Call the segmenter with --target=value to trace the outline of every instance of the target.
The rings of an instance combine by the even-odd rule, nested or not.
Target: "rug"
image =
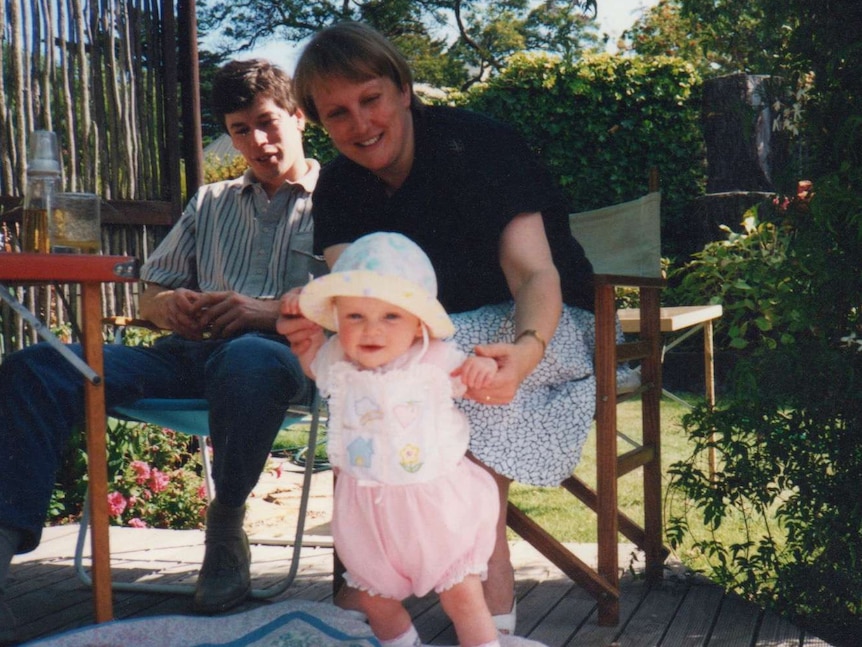
[[[284,647],[380,647],[368,625],[333,605],[307,601],[292,601],[288,600],[241,613],[212,617],[173,615],[121,620],[90,626],[40,640],[26,643],[27,647]],[[540,643],[515,636],[501,636],[501,647],[543,647]]]
[[[172,615],[113,621],[72,631],[26,644],[35,647],[215,647],[277,646],[282,647],[380,647],[368,625],[351,617],[333,605],[306,601],[285,601],[240,613],[212,617]]]

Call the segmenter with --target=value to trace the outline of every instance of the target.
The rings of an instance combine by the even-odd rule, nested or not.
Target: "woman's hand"
[[[500,262],[515,304],[515,336],[526,330],[534,330],[541,339],[550,340],[555,332],[562,308],[562,301],[559,275],[553,261],[540,213],[522,213],[511,220],[504,229],[500,241]],[[490,404],[507,404],[513,399],[520,385],[541,361],[544,353],[544,344],[534,336],[524,336],[515,343],[496,343],[477,346],[475,351],[478,356],[494,358],[499,370],[490,385],[481,389],[468,389],[467,397]]]
[[[302,288],[295,288],[281,297],[279,315],[276,325],[276,330],[287,338],[294,353],[298,358],[305,374],[312,379],[315,377],[310,366],[317,352],[326,340],[323,328],[302,316],[298,304],[298,298]]]
[[[495,405],[507,404],[511,402],[521,384],[541,360],[542,354],[542,347],[537,343],[529,345],[525,339],[516,344],[508,343],[499,343],[476,346],[475,350],[476,356],[491,358],[497,362],[497,371],[491,380],[480,388],[468,388],[466,396],[478,402]]]
[[[287,338],[293,348],[300,346],[324,330],[319,326],[301,315],[298,304],[298,298],[301,288],[296,288],[283,295],[279,303],[279,314],[276,324],[276,331]]]

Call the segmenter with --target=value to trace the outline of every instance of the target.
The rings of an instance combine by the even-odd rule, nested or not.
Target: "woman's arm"
[[[482,345],[476,348],[477,355],[496,358],[500,370],[489,388],[468,392],[476,400],[497,404],[510,402],[521,383],[541,361],[547,344],[555,333],[562,309],[562,300],[559,274],[555,266],[540,213],[526,213],[517,215],[505,228],[500,238],[499,259],[515,304],[515,343]]]

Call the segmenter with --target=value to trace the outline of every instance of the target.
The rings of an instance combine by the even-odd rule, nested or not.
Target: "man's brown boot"
[[[242,527],[245,513],[245,506],[234,508],[221,505],[216,500],[210,504],[207,514],[205,541],[205,557],[198,577],[193,605],[196,612],[208,614],[220,613],[236,606],[243,602],[250,590],[250,552],[247,536]]]

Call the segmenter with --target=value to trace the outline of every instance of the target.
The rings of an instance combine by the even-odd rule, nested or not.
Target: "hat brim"
[[[455,331],[454,324],[438,300],[424,289],[411,281],[399,277],[367,270],[349,270],[331,273],[315,279],[303,287],[299,300],[300,309],[305,317],[329,330],[337,331],[333,299],[339,296],[375,298],[397,306],[418,317],[428,328],[430,335],[435,338],[444,338],[452,336]]]

